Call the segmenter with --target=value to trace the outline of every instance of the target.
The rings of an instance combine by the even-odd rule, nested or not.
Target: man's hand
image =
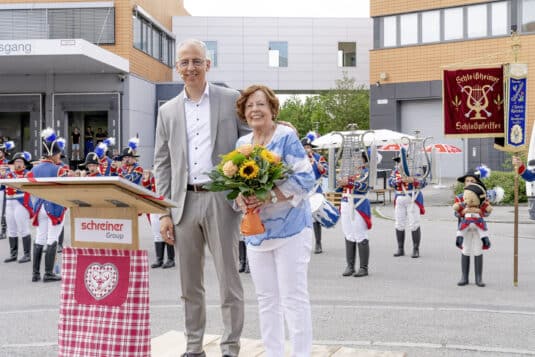
[[[523,163],[521,159],[519,157],[515,156],[513,156],[512,159],[513,166],[516,168],[520,167]]]
[[[174,228],[173,222],[171,216],[168,215],[166,216],[161,217],[160,222],[160,233],[165,242],[171,245],[174,245],[175,241]]]
[[[349,185],[348,184],[348,177],[344,177],[337,180],[337,186],[341,187]]]

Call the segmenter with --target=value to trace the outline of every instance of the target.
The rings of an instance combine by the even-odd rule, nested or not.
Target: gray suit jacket
[[[158,113],[155,142],[154,169],[157,190],[161,195],[172,200],[178,206],[172,209],[172,216],[175,225],[179,223],[183,212],[188,180],[188,152],[184,102],[184,90],[179,95],[161,106]],[[212,162],[215,166],[219,163],[221,155],[234,150],[237,139],[251,131],[237,116],[235,103],[240,94],[235,90],[210,84],[209,85],[211,145],[212,149]]]

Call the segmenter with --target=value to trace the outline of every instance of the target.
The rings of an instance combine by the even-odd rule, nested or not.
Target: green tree
[[[336,87],[331,90],[323,92],[318,95],[310,96],[303,100],[296,97],[291,98],[285,102],[280,111],[279,118],[292,123],[298,130],[301,137],[305,135],[309,131],[316,131],[323,134],[333,131],[339,131],[346,130],[348,124],[356,123],[360,129],[369,129],[369,90],[362,86],[357,86],[354,78],[350,78],[344,71],[343,77],[335,81]]]

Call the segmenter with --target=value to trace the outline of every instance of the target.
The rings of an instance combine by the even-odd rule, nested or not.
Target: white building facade
[[[343,78],[344,74],[356,80],[357,85],[369,86],[369,51],[373,46],[372,20],[368,18],[326,18],[222,17],[174,16],[172,28],[178,44],[187,38],[195,38],[206,42],[212,59],[212,67],[209,74],[209,81],[223,83],[233,88],[242,89],[252,84],[265,84],[279,93],[311,93],[336,88],[335,80]],[[180,81],[179,75],[175,73],[174,80]]]

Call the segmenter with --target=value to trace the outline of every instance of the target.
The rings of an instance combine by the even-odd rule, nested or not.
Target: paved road
[[[374,227],[370,234],[371,244],[370,276],[366,278],[341,277],[345,262],[343,237],[340,225],[330,230],[324,230],[324,253],[312,257],[309,276],[310,293],[313,306],[314,343],[338,344],[359,348],[408,352],[408,356],[456,356],[535,356],[535,221],[529,221],[525,206],[520,208],[520,270],[518,287],[513,287],[513,248],[512,207],[497,207],[490,224],[492,247],[485,257],[484,276],[487,287],[480,288],[472,284],[457,288],[456,283],[460,276],[460,253],[454,245],[455,222],[447,205],[452,198],[450,190],[429,187],[426,192],[428,210],[422,225],[423,239],[420,259],[413,259],[408,256],[397,258],[391,257],[395,247],[392,216],[393,205],[375,204]],[[36,356],[45,357],[57,355],[57,328],[59,284],[30,283],[31,264],[0,264],[2,283],[0,287],[0,356]],[[169,270],[153,269],[150,276],[152,336],[158,336],[169,330],[182,330],[183,318],[178,297],[178,273],[176,269]],[[206,272],[208,315],[207,334],[221,334],[221,327],[217,287],[212,261],[208,257]],[[259,338],[258,321],[253,286],[249,275],[243,275],[246,303],[246,323],[243,336],[249,338]],[[148,249],[152,260],[153,252],[148,225],[142,221],[142,248]],[[1,255],[7,255],[7,240],[1,240],[0,246]]]

